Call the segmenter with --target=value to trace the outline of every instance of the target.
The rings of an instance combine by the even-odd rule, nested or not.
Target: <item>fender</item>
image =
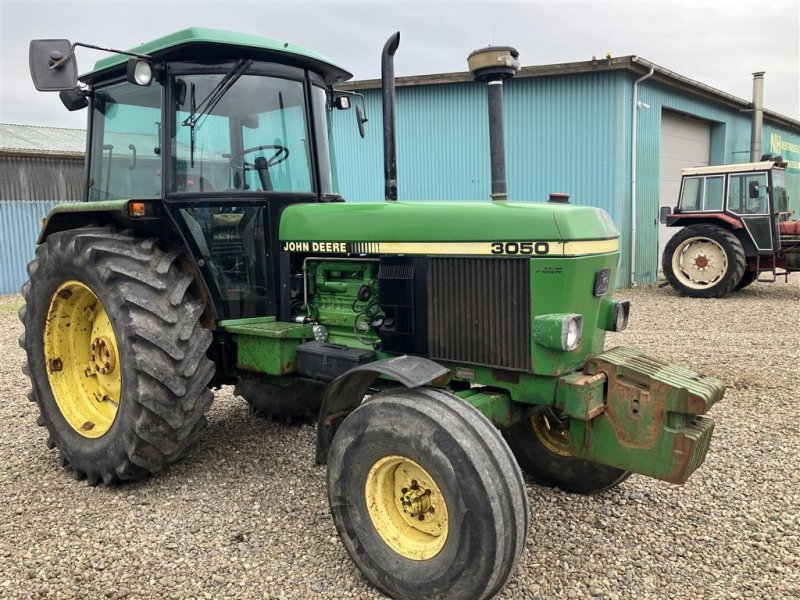
[[[450,369],[428,359],[415,356],[402,355],[365,364],[354,368],[341,375],[328,386],[324,394],[317,425],[316,442],[316,463],[326,464],[330,444],[339,426],[348,414],[360,405],[364,397],[379,375],[385,375],[411,389],[428,384],[448,374]]]

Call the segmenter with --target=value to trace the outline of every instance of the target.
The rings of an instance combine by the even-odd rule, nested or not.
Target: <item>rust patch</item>
[[[67,289],[62,289],[62,290],[58,292],[58,297],[65,300],[69,299],[72,295],[73,293],[71,290]]]
[[[60,372],[63,368],[63,361],[59,358],[51,358],[48,362],[49,372]]]
[[[81,430],[85,431],[89,431],[94,428],[95,424],[91,421],[87,421],[81,426]]]

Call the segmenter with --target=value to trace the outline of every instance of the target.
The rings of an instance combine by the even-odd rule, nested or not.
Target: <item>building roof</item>
[[[81,158],[85,155],[86,139],[86,131],[82,129],[73,129],[11,124],[0,124],[0,154],[26,155],[31,154]]]
[[[277,56],[285,62],[293,63],[319,71],[330,82],[342,82],[351,78],[352,74],[318,53],[293,44],[250,34],[244,34],[209,28],[190,27],[139,45],[131,49],[130,53],[166,59],[179,58],[182,52],[192,45],[191,55],[195,56],[204,49],[209,50],[215,56],[220,56],[219,47],[239,48],[268,58]],[[119,54],[113,54],[96,62],[93,70],[81,76],[82,80],[90,80],[100,73],[126,64],[130,56]],[[208,48],[213,44],[214,48]]]
[[[634,55],[585,61],[528,66],[522,67],[516,75],[517,79],[599,72],[624,71],[639,77],[646,75],[653,69],[651,81],[690,95],[738,110],[752,110],[752,102],[732,95],[681,75],[638,56]],[[402,77],[396,79],[396,87],[448,84],[472,82],[474,77],[467,71]],[[764,110],[764,117],[771,122],[785,126],[800,133],[800,121],[770,110]],[[380,78],[348,82],[342,88],[348,90],[362,90],[381,88]]]

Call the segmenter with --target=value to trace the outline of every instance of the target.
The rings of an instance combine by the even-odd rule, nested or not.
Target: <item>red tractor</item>
[[[791,219],[793,213],[789,211],[785,177],[787,163],[779,156],[765,155],[760,162],[682,169],[681,189],[678,204],[670,213],[663,214],[667,227],[682,227],[667,243],[662,258],[663,271],[669,284],[684,295],[695,297],[720,297],[758,281],[775,282],[780,275],[786,280],[790,272],[800,271],[800,221]]]

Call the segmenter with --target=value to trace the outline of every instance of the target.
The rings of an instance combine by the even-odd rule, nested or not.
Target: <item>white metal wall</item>
[[[676,206],[680,189],[681,169],[688,167],[709,165],[710,153],[711,122],[668,111],[662,111],[660,137],[660,175],[659,208]],[[676,232],[677,228],[667,228],[662,222],[659,226],[658,252],[659,264],[659,273],[661,273],[661,258],[665,246],[670,237]]]

